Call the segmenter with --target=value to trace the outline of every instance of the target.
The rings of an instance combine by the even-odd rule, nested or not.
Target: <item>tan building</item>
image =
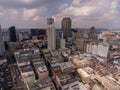
[[[33,66],[37,75],[37,78],[42,79],[48,78],[49,74],[46,66],[44,62],[45,61],[36,60],[38,61],[33,61],[32,64],[33,62]]]
[[[87,90],[83,85],[84,89],[80,89],[82,88],[79,81],[75,80],[73,76],[70,74],[61,74],[56,76],[56,80],[58,87],[58,89],[56,90],[77,90],[75,89],[80,90],[78,89],[83,90]]]
[[[90,76],[87,72],[82,69],[77,69],[77,72],[85,83],[90,83]]]
[[[32,65],[24,65],[19,67],[20,71],[25,83],[31,83],[35,81],[35,74],[31,66]]]
[[[96,72],[96,74],[95,75],[97,80],[103,85],[105,89],[110,90],[120,90],[120,82],[116,81],[115,79],[110,76],[107,76],[100,72]]]

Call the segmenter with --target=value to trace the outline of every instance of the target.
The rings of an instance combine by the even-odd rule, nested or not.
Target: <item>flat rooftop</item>
[[[37,69],[38,69],[39,72],[43,72],[47,71],[47,68],[44,62],[45,61],[36,61],[38,62],[33,62],[34,67]]]
[[[44,88],[49,87],[51,88],[49,89],[56,90],[52,81],[50,78],[47,78],[43,80],[38,80],[33,83],[28,85],[30,89],[31,90],[44,90]]]
[[[74,79],[74,77],[70,74],[65,73],[63,74],[57,75],[57,77],[60,81],[61,85],[63,85],[76,81],[76,79]]]
[[[20,68],[22,72],[22,73],[29,72],[33,71],[32,67],[29,65],[23,65],[25,66],[20,66]]]

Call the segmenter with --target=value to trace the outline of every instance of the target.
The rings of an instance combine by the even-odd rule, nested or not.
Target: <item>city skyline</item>
[[[118,29],[120,29],[120,25],[119,27],[120,21],[119,17],[120,15],[120,5],[119,7],[120,1],[118,0],[100,0],[98,3],[98,0],[65,0],[67,1],[61,0],[54,0],[56,1],[50,0],[23,0],[19,1],[11,0],[12,1],[6,0],[1,0],[0,3],[0,19],[1,19],[0,23],[2,26],[2,28],[7,28],[14,25],[18,28],[46,28],[46,19],[50,17],[54,18],[55,22],[55,27],[57,28],[61,28],[61,20],[65,17],[70,17],[72,21],[72,28],[88,28],[92,26],[94,26],[98,28]]]

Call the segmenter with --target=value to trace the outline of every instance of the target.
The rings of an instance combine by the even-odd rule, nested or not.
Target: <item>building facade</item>
[[[64,35],[64,39],[66,40],[70,37],[71,37],[72,34],[71,29],[71,20],[68,16],[67,18],[63,18],[62,23],[62,28]]]
[[[15,26],[13,26],[9,28],[10,40],[12,42],[16,42],[17,41],[16,37],[16,33]]]
[[[48,45],[48,49],[51,50],[55,50],[56,48],[56,33],[54,25],[54,19],[52,18],[48,18],[47,21],[47,35]]]
[[[5,51],[5,49],[3,40],[2,36],[1,25],[0,26],[0,57]]]

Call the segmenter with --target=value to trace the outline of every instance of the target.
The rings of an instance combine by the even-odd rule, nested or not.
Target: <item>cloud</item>
[[[69,6],[67,7],[66,7],[60,11],[55,15],[54,16],[56,19],[56,21],[59,25],[59,27],[61,23],[61,19],[64,17],[71,17],[73,22],[73,26],[76,27],[84,27],[82,28],[87,27],[93,26],[100,27],[105,27],[107,28],[112,27],[116,27],[118,28],[120,23],[119,19],[118,21],[120,15],[120,11],[117,10],[120,9],[119,2],[120,4],[120,1],[118,0],[99,0],[101,1],[95,0],[73,0]],[[117,21],[117,26],[116,24]],[[63,4],[62,6],[64,6]]]
[[[33,21],[39,21],[41,19],[39,18],[41,17],[37,16],[33,18]]]
[[[37,13],[37,9],[25,9],[24,7],[23,14],[23,19],[26,20],[36,15]]]
[[[38,21],[40,17],[44,17],[42,16],[46,14],[46,8],[44,7],[39,7],[41,8],[36,8],[28,9],[24,8],[23,11],[23,20],[29,20]]]
[[[55,6],[55,4],[58,5],[65,0],[0,0],[0,6],[7,8],[37,8],[43,6],[45,6],[49,4],[50,5],[54,4]]]
[[[5,13],[2,12],[0,12],[0,16],[1,16]]]
[[[15,25],[18,27],[23,27],[27,28],[34,27],[43,27],[43,25],[45,29],[46,25],[46,19],[49,17],[54,17],[55,21],[56,28],[61,28],[61,22],[62,18],[67,17],[71,17],[72,21],[72,26],[75,27],[88,28],[92,26],[110,28],[120,28],[120,17],[119,19],[120,13],[120,0],[80,0],[0,0],[0,22],[3,26],[4,27],[8,27],[8,25]]]

